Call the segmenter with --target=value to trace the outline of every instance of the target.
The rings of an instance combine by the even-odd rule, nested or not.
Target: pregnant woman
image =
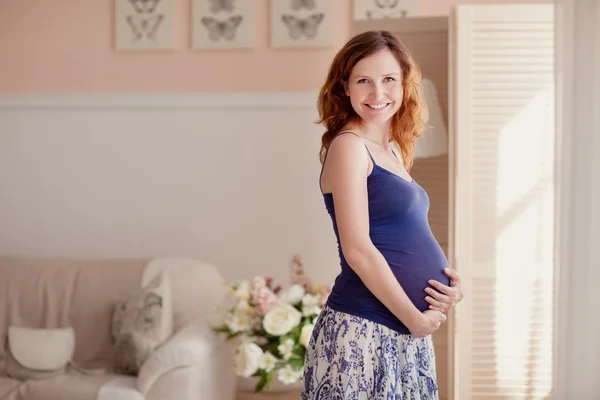
[[[446,319],[445,313],[463,297],[458,275],[448,267],[447,261],[428,224],[429,199],[425,191],[409,174],[414,144],[423,126],[424,107],[419,97],[420,72],[406,47],[387,31],[372,31],[355,36],[336,54],[318,100],[320,122],[327,128],[322,138],[320,187],[337,236],[341,268],[333,289],[317,321],[308,348],[305,362],[303,400],[364,399],[422,400],[438,398],[433,344],[430,336]]]

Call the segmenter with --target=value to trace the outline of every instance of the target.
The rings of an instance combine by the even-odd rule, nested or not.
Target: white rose
[[[250,316],[254,315],[255,313],[254,307],[253,307],[249,304],[248,300],[240,300],[237,304],[235,308],[235,312],[237,312]]]
[[[259,367],[267,372],[268,372],[272,371],[275,367],[277,362],[277,358],[268,351],[264,353],[260,363]]]
[[[229,314],[225,320],[225,324],[229,329],[232,333],[249,331],[251,329],[254,322],[254,308],[249,304],[247,300],[240,300],[235,307]]]
[[[314,329],[314,325],[310,324],[306,325],[302,328],[299,340],[300,344],[306,348],[308,348],[309,342],[312,335]]]
[[[296,284],[294,284],[287,289],[283,291],[280,297],[282,300],[292,305],[298,304],[302,299],[305,293],[305,290],[303,286]]]
[[[286,334],[299,324],[302,316],[300,312],[291,305],[283,303],[276,306],[266,314],[263,320],[263,327],[266,332],[274,336],[281,336]]]
[[[285,366],[277,371],[277,376],[278,380],[282,382],[283,384],[288,385],[292,384],[298,381],[302,376],[302,371],[296,371],[288,365]]]
[[[251,296],[250,293],[250,283],[247,281],[242,281],[238,286],[235,292],[234,293],[234,297],[239,300],[249,300]]]
[[[290,339],[287,339],[277,346],[278,350],[282,356],[282,358],[286,361],[290,359],[293,354],[293,351],[294,341]]]
[[[309,316],[314,314],[318,314],[322,311],[319,305],[319,297],[311,294],[305,294],[302,299],[302,316]]]
[[[233,312],[229,314],[224,324],[229,328],[231,332],[236,333],[250,330],[252,325],[252,318],[245,310],[236,308]]]
[[[251,377],[258,369],[262,360],[263,352],[261,348],[254,343],[242,343],[237,350],[235,360],[236,375],[244,377]]]

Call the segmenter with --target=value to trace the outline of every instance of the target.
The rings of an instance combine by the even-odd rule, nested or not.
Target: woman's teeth
[[[375,109],[379,109],[383,108],[388,105],[388,103],[385,103],[381,104],[368,104],[369,107]]]

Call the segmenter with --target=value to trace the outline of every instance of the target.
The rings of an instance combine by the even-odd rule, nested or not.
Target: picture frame
[[[271,0],[270,4],[271,18],[271,46],[274,48],[302,48],[331,47],[333,43],[333,0]]]
[[[402,18],[420,15],[421,0],[354,0],[353,9],[353,19],[356,20],[383,19],[398,18]]]
[[[174,24],[175,0],[114,0],[114,9],[115,49],[119,51],[154,50],[170,50],[174,48]]]
[[[255,2],[248,0],[192,0],[192,18],[191,22],[192,32],[192,48],[198,50],[250,49],[254,47],[255,13]]]

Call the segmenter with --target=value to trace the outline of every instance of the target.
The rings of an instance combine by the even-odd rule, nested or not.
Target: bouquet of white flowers
[[[333,286],[313,284],[305,275],[302,259],[296,255],[291,262],[291,286],[284,290],[281,285],[274,285],[273,278],[256,277],[250,281],[226,282],[229,300],[222,312],[222,321],[214,329],[227,335],[227,340],[236,340],[235,361],[236,375],[243,377],[260,377],[255,390],[260,391],[266,387],[270,391],[275,377],[285,385],[290,385],[302,379],[306,350],[317,318]]]

